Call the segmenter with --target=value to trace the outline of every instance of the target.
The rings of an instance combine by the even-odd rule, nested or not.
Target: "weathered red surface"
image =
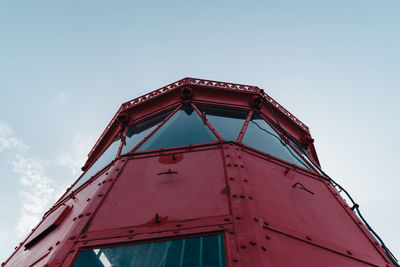
[[[226,266],[393,266],[377,242],[325,177],[238,143],[221,141],[212,143],[135,153],[117,157],[112,163],[72,193],[68,192],[44,217],[41,223],[4,264],[8,266],[72,266],[80,250],[87,248],[104,247],[116,245],[200,235],[207,233],[224,233]],[[247,110],[257,110],[249,106],[249,98],[261,93],[258,87],[186,78],[151,93],[123,104],[92,150],[87,165],[91,165],[124,126],[116,118],[124,112],[131,123],[144,120],[154,113],[166,107],[175,108],[184,102],[203,103]],[[310,134],[308,128],[267,95],[267,100],[271,102],[283,127],[300,142],[303,136]],[[25,245],[40,234],[51,225],[55,225],[52,230],[26,250]],[[182,101],[180,89],[189,86],[193,91],[193,99]],[[273,123],[274,117],[264,102],[259,109]],[[310,157],[319,162],[312,144],[308,150]],[[62,219],[56,220],[67,205],[72,208]]]

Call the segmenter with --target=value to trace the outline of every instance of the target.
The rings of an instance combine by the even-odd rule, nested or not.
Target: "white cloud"
[[[71,91],[67,91],[65,92],[60,92],[56,97],[53,102],[53,104],[65,104],[67,102],[71,95]]]
[[[0,152],[6,151],[9,158],[8,162],[10,165],[13,172],[17,174],[20,187],[20,191],[19,196],[22,202],[22,204],[20,212],[21,214],[15,229],[19,236],[23,236],[38,223],[42,215],[54,199],[54,182],[51,178],[47,176],[44,162],[28,155],[27,156],[28,146],[16,137],[11,128],[4,122],[0,120]]]

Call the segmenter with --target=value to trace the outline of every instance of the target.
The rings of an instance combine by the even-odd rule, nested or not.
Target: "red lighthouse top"
[[[91,151],[83,168],[84,172],[59,200],[44,216],[41,222],[6,262],[6,266],[161,266],[166,267],[179,266],[202,267],[249,266],[393,266],[386,252],[355,213],[357,206],[349,206],[340,195],[333,182],[320,170],[317,156],[308,127],[285,109],[258,87],[190,78],[186,78],[122,104]]]

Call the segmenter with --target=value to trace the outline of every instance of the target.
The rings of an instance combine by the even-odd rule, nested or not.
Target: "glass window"
[[[170,147],[183,146],[193,144],[203,143],[216,141],[218,140],[209,128],[208,128],[190,105],[186,105],[181,109],[179,110],[159,129],[145,142],[136,151],[141,151],[155,149]]]
[[[121,151],[121,155],[129,152],[152,131],[173,111],[168,111],[170,112],[164,113],[136,124],[129,127],[126,134],[126,139]]]
[[[86,172],[74,186],[71,190],[71,191],[76,189],[77,188],[96,174],[106,166],[112,161],[114,160],[117,154],[120,144],[120,137],[116,138],[113,142],[103,153],[96,161]]]
[[[205,112],[207,119],[211,124],[218,132],[224,140],[229,141],[236,141],[239,134],[247,117],[248,112],[231,109],[216,108],[203,106],[199,106],[199,110],[202,112]]]
[[[74,267],[94,266],[95,267],[162,267],[225,267],[225,257],[223,239],[223,235],[211,235],[201,237],[181,239],[136,245],[97,249],[82,251],[75,262]]]
[[[250,121],[242,142],[244,144],[250,146],[274,156],[307,169],[311,170],[310,168],[292,148],[282,140],[278,134],[271,128],[271,126],[257,114],[254,114]]]

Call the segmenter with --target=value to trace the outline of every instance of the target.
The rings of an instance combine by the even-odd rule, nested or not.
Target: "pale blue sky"
[[[57,195],[76,179],[90,149],[121,103],[157,88],[187,76],[241,83],[259,86],[310,127],[323,169],[349,190],[359,203],[365,216],[395,254],[400,257],[399,204],[398,194],[400,186],[398,171],[400,143],[398,139],[400,107],[398,103],[400,78],[400,1],[245,1],[241,3],[229,1],[172,1],[137,3],[133,1],[24,1],[0,0],[0,171],[2,184],[0,198],[0,262],[9,256],[14,246],[20,242]]]

